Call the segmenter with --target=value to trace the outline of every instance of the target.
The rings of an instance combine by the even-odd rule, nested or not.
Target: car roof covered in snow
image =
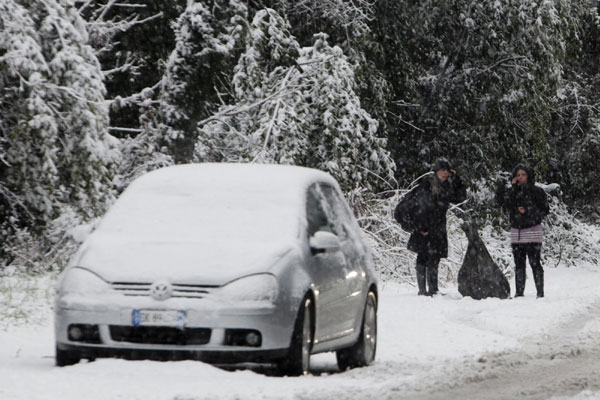
[[[240,192],[244,193],[248,191],[257,192],[271,192],[275,185],[279,193],[286,195],[296,196],[299,190],[304,190],[306,186],[315,181],[325,181],[337,186],[335,181],[328,173],[315,169],[286,165],[237,163],[200,163],[179,165],[158,169],[144,175],[135,180],[130,186],[137,189],[138,186],[168,188],[186,191],[225,190],[231,193]]]
[[[304,192],[314,181],[325,182],[337,187],[336,181],[327,173],[314,169],[292,166],[252,164],[202,163],[181,165],[163,168],[148,173],[135,180],[126,190],[107,214],[100,225],[100,230],[158,237],[162,239],[187,240],[204,239],[207,230],[212,230],[213,234],[220,229],[227,229],[229,237],[247,238],[292,234],[297,235],[297,226],[293,220],[298,218],[304,207]]]

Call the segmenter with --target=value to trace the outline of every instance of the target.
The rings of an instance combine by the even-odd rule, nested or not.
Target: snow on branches
[[[235,68],[234,78],[235,103],[221,107],[217,113],[199,124],[200,132],[196,150],[196,160],[204,161],[272,162],[301,165],[318,168],[330,172],[347,190],[362,184],[369,188],[393,181],[394,164],[385,148],[386,140],[376,136],[378,123],[360,106],[360,100],[354,90],[354,69],[339,47],[329,45],[324,34],[316,35],[313,47],[302,49],[290,32],[289,23],[274,10],[266,9],[256,13],[246,38],[246,48]]]
[[[102,212],[112,197],[111,180],[119,154],[115,141],[108,133],[108,110],[104,101],[105,90],[100,66],[92,49],[87,44],[85,25],[70,1],[32,1],[25,7],[18,1],[8,0],[0,3],[0,81],[2,85],[0,137],[0,221],[0,242],[8,241],[12,232],[24,228],[41,232],[50,221],[58,216],[63,207],[74,207],[84,218],[90,218]]]
[[[176,37],[176,47],[167,61],[166,72],[163,78],[159,112],[162,123],[159,129],[176,163],[191,162],[197,134],[196,123],[212,114],[218,99],[219,92],[217,88],[225,78],[230,64],[235,63],[235,54],[244,26],[245,4],[238,0],[218,0],[211,7],[201,2],[189,2],[186,9],[174,26]]]

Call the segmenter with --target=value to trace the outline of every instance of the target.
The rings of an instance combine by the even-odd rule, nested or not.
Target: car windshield
[[[121,197],[106,216],[99,228],[104,234],[117,235],[130,240],[152,242],[200,242],[231,241],[239,243],[256,242],[268,243],[271,241],[297,237],[301,206],[298,188],[270,187],[250,181],[236,181],[234,185],[230,180],[206,181],[189,181],[178,179],[174,181],[140,182],[135,184]]]

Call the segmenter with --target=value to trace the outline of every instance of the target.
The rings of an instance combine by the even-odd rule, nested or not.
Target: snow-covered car
[[[206,164],[167,167],[145,174],[128,187],[82,244],[57,282],[55,308],[56,365],[63,366],[101,357],[119,357],[131,359],[195,359],[217,364],[248,362],[274,363],[287,375],[307,374],[311,354],[335,351],[340,369],[369,365],[374,360],[376,349],[378,284],[371,255],[358,225],[335,180],[325,172],[302,167],[247,164]]]

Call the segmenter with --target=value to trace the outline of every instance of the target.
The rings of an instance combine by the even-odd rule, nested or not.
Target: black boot
[[[418,288],[418,295],[427,295],[426,288],[426,281],[425,268],[418,265],[417,264],[416,273]]]
[[[427,278],[429,290],[428,294],[430,295],[434,295],[438,293],[439,292],[438,285],[438,266],[436,265],[434,266],[430,266],[427,271]]]
[[[520,297],[524,296],[526,273],[525,269],[515,269],[515,280],[516,290],[515,297]]]
[[[537,298],[541,298],[544,297],[544,273],[543,269],[540,268],[535,270],[533,274],[537,292]]]

